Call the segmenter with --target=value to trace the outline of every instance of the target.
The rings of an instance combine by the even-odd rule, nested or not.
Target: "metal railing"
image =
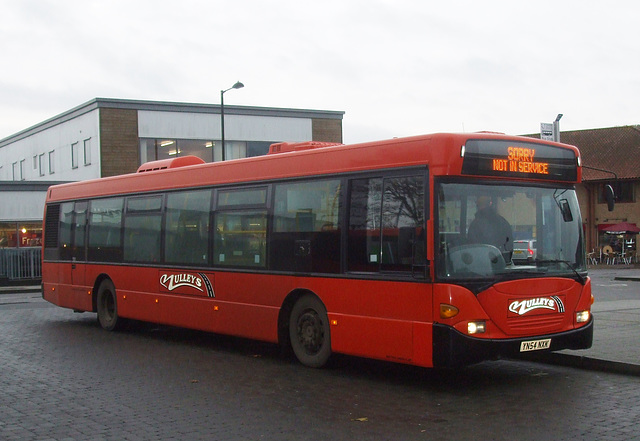
[[[27,248],[0,248],[0,278],[5,278],[12,281],[19,280],[40,279],[42,274],[41,267],[41,247],[31,247]]]

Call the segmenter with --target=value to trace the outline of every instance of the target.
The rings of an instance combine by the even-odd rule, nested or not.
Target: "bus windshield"
[[[568,187],[558,187],[522,185],[454,183],[443,183],[438,186],[438,219],[437,276],[441,279],[509,279],[541,275],[552,276],[565,275],[581,278],[586,268],[582,232],[582,223],[575,189]]]

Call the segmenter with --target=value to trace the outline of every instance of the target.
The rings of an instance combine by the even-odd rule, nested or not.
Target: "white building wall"
[[[138,111],[138,129],[140,138],[168,138],[214,140],[221,139],[221,120],[220,115],[193,113],[154,111],[142,111]],[[225,115],[225,139],[230,140],[253,141],[277,141],[284,140],[292,142],[307,141],[312,139],[312,118],[297,118],[239,115]]]
[[[2,191],[0,194],[0,221],[42,221],[46,194],[46,191],[20,191],[8,192]]]
[[[99,111],[96,109],[89,112],[14,142],[2,148],[0,158],[0,180],[14,180],[13,172],[13,164],[24,160],[23,180],[30,181],[78,181],[100,177],[100,168]],[[74,143],[78,143],[78,149],[79,155],[77,168],[72,168],[71,150]],[[90,140],[90,164],[85,165],[84,156],[84,140]],[[49,154],[53,150],[53,174],[49,169]],[[44,153],[43,176],[40,176],[40,157]],[[34,164],[34,156],[38,158]],[[20,180],[19,175],[15,180]]]

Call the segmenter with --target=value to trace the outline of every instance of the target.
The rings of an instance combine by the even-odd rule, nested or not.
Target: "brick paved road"
[[[121,333],[108,333],[98,328],[94,314],[78,314],[46,304],[36,294],[0,295],[0,440],[348,440],[463,440],[625,440],[640,439],[636,424],[640,419],[640,381],[636,378],[523,362],[504,361],[485,363],[459,371],[442,372],[341,357],[327,370],[306,369],[281,354],[274,346],[177,329],[141,325]]]

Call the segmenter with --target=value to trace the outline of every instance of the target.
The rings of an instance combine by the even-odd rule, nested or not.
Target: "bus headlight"
[[[586,310],[585,311],[581,311],[576,313],[576,322],[579,323],[584,323],[589,321],[590,317],[590,311]]]
[[[468,334],[472,335],[475,334],[484,333],[486,329],[486,322],[484,321],[473,321],[468,323]]]

